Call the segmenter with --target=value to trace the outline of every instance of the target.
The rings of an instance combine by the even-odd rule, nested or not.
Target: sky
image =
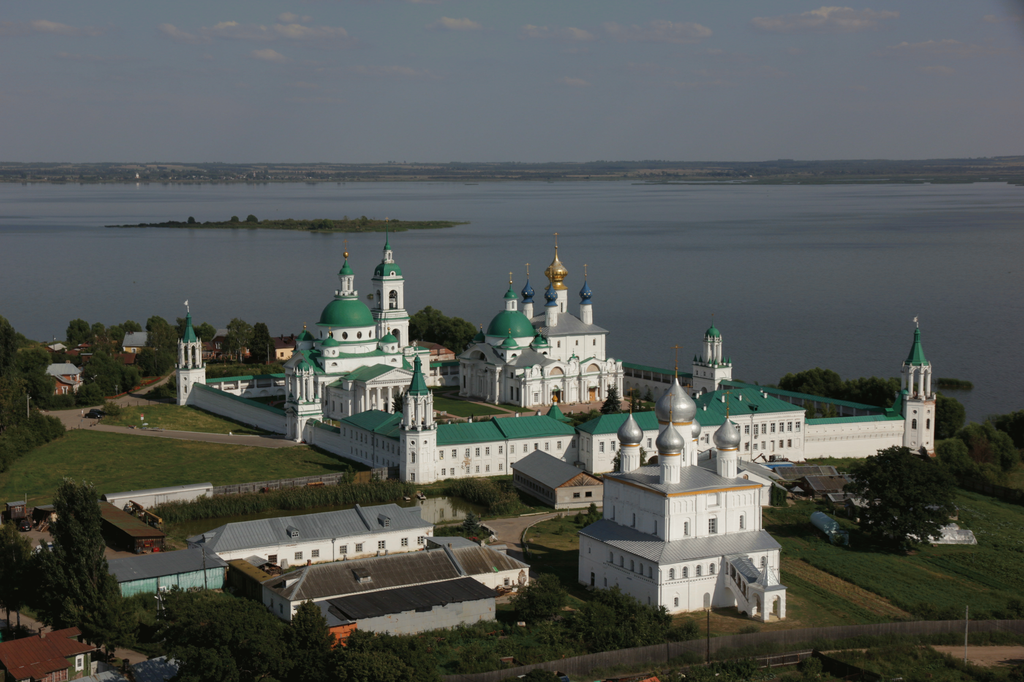
[[[45,2],[4,2],[0,8],[0,120],[4,131],[0,160],[92,162],[376,162],[666,160],[690,161],[725,160],[979,157],[1024,154],[1024,0],[882,0],[838,6],[794,0],[290,0],[176,0],[172,2],[49,0]]]

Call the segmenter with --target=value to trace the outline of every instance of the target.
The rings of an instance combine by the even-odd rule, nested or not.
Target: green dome
[[[314,341],[315,337],[304,327],[303,332],[297,337],[297,341],[303,342],[308,341]]]
[[[550,345],[546,338],[541,334],[537,334],[534,340],[531,344],[531,347],[536,348],[549,348]]]
[[[510,287],[504,296],[504,300],[517,300],[517,294],[513,290],[511,283],[510,282]]]
[[[720,338],[720,333],[718,329],[712,325],[706,332],[706,337],[716,338]]]
[[[531,338],[535,336],[536,332],[530,321],[523,313],[516,311],[502,311],[493,318],[487,329],[487,336],[505,337],[511,331],[511,335],[518,338],[527,337]]]
[[[515,340],[510,333],[503,342],[500,346],[500,349],[507,350],[514,350],[519,349],[519,345]]]
[[[361,301],[354,297],[344,297],[334,299],[323,309],[318,325],[336,328],[371,327],[375,324],[368,307]]]
[[[385,345],[392,344],[397,344],[398,342],[397,338],[395,337],[389,332],[381,339],[381,343]]]
[[[350,266],[349,266],[346,258],[342,267],[340,271],[339,270],[339,275],[353,275],[353,272]]]
[[[333,336],[329,336],[328,338],[323,341],[320,345],[322,348],[327,347],[334,347],[342,345],[339,341],[335,340]]]
[[[401,278],[402,274],[401,268],[395,263],[379,263],[374,270],[374,277],[396,276]]]

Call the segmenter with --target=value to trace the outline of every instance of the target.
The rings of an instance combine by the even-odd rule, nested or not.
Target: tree
[[[907,447],[892,446],[867,459],[853,471],[854,480],[846,485],[845,490],[865,500],[866,505],[861,512],[861,527],[870,534],[903,544],[915,544],[940,535],[940,530],[947,522],[954,509],[953,500],[955,485],[953,477],[943,468],[912,454]]]
[[[557,576],[550,574],[540,574],[537,578],[532,580],[514,596],[511,603],[516,614],[519,619],[531,623],[549,618],[566,606],[568,594],[561,584]]]
[[[612,385],[608,390],[606,398],[600,409],[601,414],[611,414],[621,412],[621,398],[618,390],[616,386]]]
[[[843,388],[843,382],[839,374],[829,369],[816,368],[811,370],[806,370],[795,374],[791,373],[784,376],[779,382],[779,387],[784,390],[826,397],[838,398],[842,394]]]
[[[575,639],[592,651],[610,651],[665,642],[672,625],[672,618],[663,606],[651,607],[624,593],[617,587],[593,591],[589,600],[569,617],[567,628]],[[623,623],[629,623],[628,627],[623,627]]]
[[[194,330],[198,338],[204,341],[211,341],[217,334],[217,329],[207,322],[205,322],[197,326],[194,326]]]
[[[16,368],[18,347],[17,332],[6,318],[0,316],[0,376],[11,375]]]
[[[1020,461],[1020,453],[1007,433],[997,430],[990,421],[980,425],[973,422],[956,432],[956,437],[963,441],[968,449],[971,459],[981,465],[992,464],[1005,471],[1013,469]]]
[[[89,323],[82,319],[75,319],[70,322],[66,331],[66,338],[67,344],[71,347],[75,347],[83,343],[89,343],[92,339],[92,331]]]
[[[245,222],[250,223],[257,223],[259,222],[257,218],[254,214],[249,214],[246,218]]]
[[[268,364],[274,353],[274,345],[270,335],[268,327],[265,323],[259,322],[252,326],[252,336],[250,346],[250,352],[253,362],[257,362],[263,364]]]
[[[187,223],[190,224],[195,224],[196,222],[195,218],[193,216],[189,216],[187,220]]]
[[[468,511],[463,521],[462,525],[462,529],[465,534],[469,536],[474,536],[480,533],[480,520],[478,516],[471,511]]]
[[[1010,436],[1015,447],[1020,448],[1024,448],[1024,410],[1017,411],[1003,415],[996,415],[989,418],[997,430],[1005,432]]]
[[[230,217],[229,222],[233,223],[237,223],[240,222],[239,217],[235,215],[234,215]]]
[[[301,603],[284,632],[283,640],[286,660],[290,666],[287,674],[284,678],[286,682],[327,682],[332,679],[334,656],[333,649],[336,637],[330,632],[326,619],[318,607],[309,600]]]
[[[981,472],[979,466],[970,456],[968,448],[964,441],[958,438],[950,438],[936,442],[935,451],[938,462],[958,480],[977,478],[981,477]]]
[[[952,438],[964,424],[966,419],[966,412],[964,406],[955,398],[938,393],[936,397],[935,436],[936,440]]]
[[[53,503],[56,519],[50,527],[54,546],[52,552],[37,553],[35,574],[40,580],[33,599],[34,606],[45,624],[58,628],[78,626],[87,640],[111,649],[132,644],[134,624],[125,614],[123,599],[116,579],[110,574],[105,556],[105,544],[101,534],[101,520],[97,490],[90,484],[78,484],[66,477],[56,490]]]
[[[143,330],[142,325],[132,320],[127,320],[120,325],[125,333],[141,332]]]
[[[11,624],[10,615],[11,610],[18,612],[18,622],[20,626],[20,609],[27,604],[31,581],[30,563],[32,556],[31,544],[27,537],[20,534],[13,520],[0,526],[0,601],[6,610],[8,628]]]
[[[803,405],[805,412],[805,419],[813,419],[817,417],[817,412],[814,401],[808,400],[804,400]]]
[[[392,411],[395,413],[401,412],[403,410],[404,396],[405,392],[403,391],[395,395],[392,402]]]
[[[345,647],[336,648],[338,664],[335,671],[336,680],[348,682],[441,682],[437,661],[431,650],[432,640],[420,637],[398,637],[385,634],[375,634],[357,629],[350,634]]]
[[[166,350],[158,351],[152,348],[144,348],[137,354],[135,364],[143,376],[153,377],[154,376],[161,376],[171,370],[175,364],[175,355]]]
[[[236,359],[240,360],[244,350],[250,348],[253,331],[252,326],[239,318],[233,318],[227,328],[228,332],[225,338],[224,347],[225,352],[229,355],[235,355]]]
[[[164,631],[167,653],[180,664],[176,679],[182,682],[251,682],[280,679],[287,668],[283,638],[285,626],[261,604],[212,592],[195,593],[174,590],[164,595],[164,607],[159,617],[165,624]]]
[[[458,354],[465,350],[477,332],[473,325],[460,317],[447,317],[439,310],[428,306],[413,315],[410,319],[409,333],[411,339],[426,341],[440,344]]]
[[[164,318],[157,316],[153,316],[148,319],[146,324],[147,338],[147,346],[157,351],[165,351],[170,352],[176,355],[177,347],[177,337],[174,329]]]
[[[654,398],[651,387],[649,385],[643,400],[646,402],[654,402]]]

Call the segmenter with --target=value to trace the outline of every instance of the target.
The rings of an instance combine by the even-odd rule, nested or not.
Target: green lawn
[[[579,540],[578,531],[582,528],[574,523],[575,512],[562,517],[540,522],[528,529],[525,538],[528,551],[525,561],[537,572],[555,574],[574,599],[581,602],[589,600],[588,591],[578,582]]]
[[[220,485],[337,472],[344,468],[336,458],[316,452],[305,446],[277,449],[249,446],[219,444],[73,429],[61,438],[31,451],[13,464],[10,470],[0,475],[0,501],[28,497],[29,504],[44,504],[50,501],[54,490],[65,476],[92,483],[102,493],[204,482]]]
[[[120,415],[103,417],[103,425],[120,426],[139,426],[146,424],[153,428],[210,433],[231,433],[245,435],[268,433],[262,430],[235,422],[192,407],[163,404],[140,407],[124,407]]]
[[[489,406],[445,397],[441,395],[435,394],[434,399],[434,409],[447,412],[449,415],[461,417],[472,417],[501,414],[505,414],[507,412]]]

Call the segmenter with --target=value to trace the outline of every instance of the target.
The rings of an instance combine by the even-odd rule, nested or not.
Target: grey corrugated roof
[[[122,342],[122,347],[144,347],[147,345],[148,337],[148,332],[143,331],[141,332],[131,332],[126,334]]]
[[[761,575],[760,572],[752,562],[749,557],[743,555],[729,557],[729,561],[734,568],[746,579],[747,583],[752,583],[757,581]]]
[[[177,674],[178,666],[174,659],[169,659],[165,656],[162,656],[135,664],[132,666],[135,682],[164,682]]]
[[[545,325],[547,315],[542,313],[533,317],[530,323],[546,337],[555,337],[569,335],[594,334],[608,334],[607,330],[592,324],[585,324],[578,318],[568,313],[559,313],[556,318],[556,324],[550,327]]]
[[[586,475],[592,480],[592,485],[602,485],[599,480],[586,474],[585,471],[552,456],[540,450],[536,451],[512,464],[512,468],[549,487],[556,488],[582,474]]]
[[[781,477],[768,468],[756,463],[747,460],[739,459],[737,463],[738,472],[748,472],[768,480],[780,480]],[[717,464],[716,460],[710,457],[710,450],[703,453],[699,456],[698,466],[712,472],[717,472]]]
[[[779,544],[765,530],[709,536],[666,542],[652,535],[619,525],[607,519],[602,519],[580,531],[580,535],[586,535],[630,554],[662,564],[674,564],[703,558],[755,552],[780,548]]]
[[[783,478],[790,481],[797,480],[805,476],[833,476],[840,475],[834,466],[808,466],[777,467],[775,471]]]
[[[112,502],[126,498],[175,493],[186,491],[209,491],[212,493],[213,484],[209,482],[199,483],[165,487],[149,489],[135,490],[113,493],[106,493],[101,496],[102,500]]]
[[[177,551],[156,553],[108,560],[109,573],[114,575],[118,583],[199,571],[204,569],[203,551],[199,549],[188,549]],[[226,562],[211,552],[207,551],[204,564],[207,569],[227,566]]]
[[[418,507],[402,508],[395,504],[386,504],[362,508],[358,505],[351,509],[288,517],[283,517],[231,523],[189,538],[188,543],[204,545],[216,553],[320,539],[352,537],[385,531],[412,530],[431,528],[432,523],[422,520]],[[299,530],[298,538],[291,538],[286,530],[290,525]],[[390,524],[386,529],[379,520],[381,514],[390,517]]]
[[[699,492],[703,490],[715,490],[747,487],[760,484],[743,478],[728,479],[721,477],[717,473],[698,466],[682,466],[680,474],[680,483],[660,484],[660,467],[656,464],[638,468],[628,473],[617,473],[605,475],[606,480],[620,479],[636,483],[653,490],[667,494],[686,492]]]
[[[417,551],[370,558],[312,565],[282,576],[278,580],[267,582],[269,588],[289,600],[312,600],[458,578],[461,574],[445,551]],[[355,570],[368,572],[371,581],[359,583]]]
[[[329,612],[340,620],[350,622],[409,611],[428,611],[437,606],[444,606],[448,604],[489,599],[494,599],[495,591],[470,578],[461,578],[425,585],[404,587],[364,594],[352,595],[330,600]]]
[[[529,348],[527,348],[509,364],[515,367],[531,367],[535,365],[546,366],[553,364],[557,364],[558,361],[551,358]]]
[[[81,369],[70,363],[55,363],[48,365],[46,371],[47,374],[52,376],[75,375],[81,374]]]
[[[439,547],[447,546],[451,548],[470,547],[480,547],[479,542],[458,536],[451,536],[449,537],[442,536],[438,537],[427,537],[426,541],[428,548],[432,545]]]
[[[835,476],[806,476],[802,479],[806,481],[806,486],[815,494],[822,494],[826,492],[842,492],[845,486],[849,481],[848,477],[839,475]]]
[[[472,546],[455,547],[451,550],[459,564],[469,576],[486,574],[510,570],[524,570],[529,571],[529,565],[486,547],[476,545]]]

